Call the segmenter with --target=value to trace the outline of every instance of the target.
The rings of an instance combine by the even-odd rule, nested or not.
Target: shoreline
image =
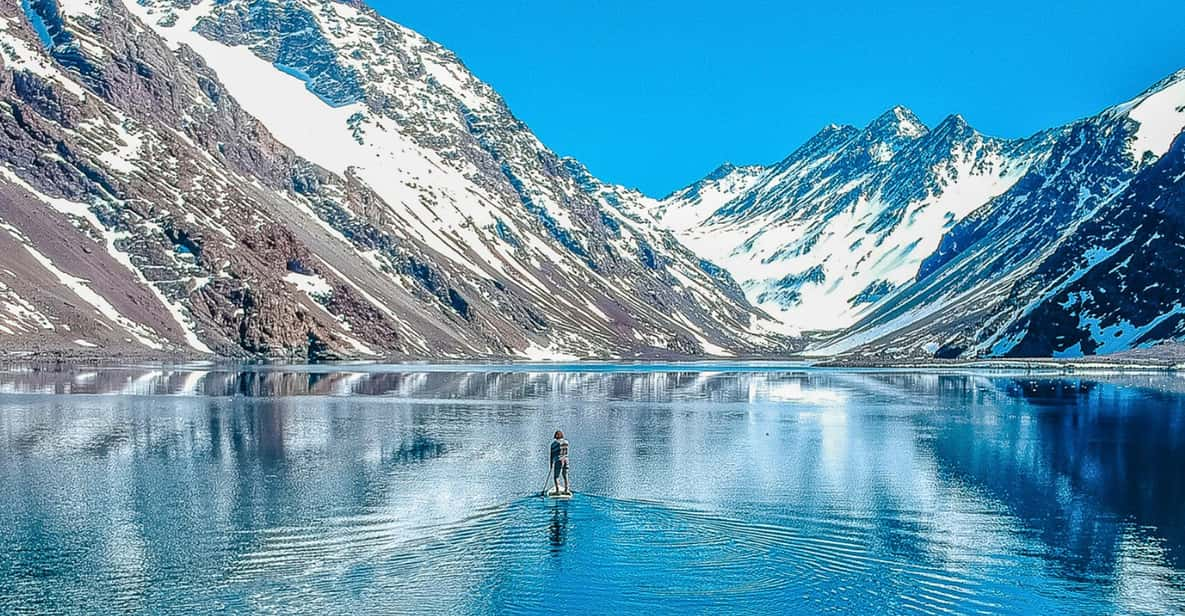
[[[828,360],[815,364],[816,368],[837,369],[904,371],[1000,371],[1034,373],[1055,373],[1061,375],[1117,373],[1174,373],[1185,371],[1185,364],[1175,361],[1156,361],[1129,359],[1120,360],[1103,358],[1063,359],[1035,358],[993,358],[972,360],[902,361],[882,361],[872,360],[860,361]]]
[[[434,368],[452,370],[466,367],[516,370],[533,368],[574,371],[633,366],[653,370],[743,370],[749,368],[762,371],[787,370],[807,370],[1000,372],[1063,375],[1119,373],[1185,373],[1185,359],[1178,349],[1168,353],[1150,353],[1148,349],[1143,351],[1077,358],[1013,358],[949,359],[885,359],[873,358],[785,356],[698,357],[654,356],[611,358],[594,358],[564,361],[536,361],[501,357],[441,358],[380,357],[376,358],[347,358],[309,362],[300,358],[282,358],[212,356],[195,353],[103,353],[88,351],[77,353],[51,352],[27,353],[0,352],[0,369],[23,367],[35,370],[52,370],[73,367],[112,367],[148,364],[181,368],[202,366],[279,368],[284,367],[379,367],[386,366],[427,370]]]

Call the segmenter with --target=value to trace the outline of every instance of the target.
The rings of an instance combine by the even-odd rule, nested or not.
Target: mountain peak
[[[901,105],[897,105],[886,111],[864,129],[870,134],[882,138],[903,138],[914,139],[922,136],[929,131],[924,123],[909,109]]]
[[[861,139],[868,156],[880,163],[886,163],[910,143],[924,136],[930,131],[913,112],[902,106],[898,105],[884,112],[864,129]]]

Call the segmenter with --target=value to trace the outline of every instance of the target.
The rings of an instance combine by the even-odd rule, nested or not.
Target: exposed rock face
[[[7,351],[101,349],[116,353],[206,353],[292,357],[607,357],[751,354],[786,348],[790,341],[767,333],[766,317],[746,302],[729,276],[635,214],[639,203],[609,203],[606,193],[637,201],[641,196],[578,174],[539,142],[490,88],[476,79],[446,50],[358,5],[321,0],[245,0],[181,2],[150,0],[36,1],[0,6],[0,241],[15,256],[0,272],[0,307],[19,317],[0,317],[0,347]]]

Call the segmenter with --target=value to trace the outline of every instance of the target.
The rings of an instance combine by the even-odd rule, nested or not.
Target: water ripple
[[[678,508],[654,502],[581,494],[566,503],[531,497],[473,511],[471,515],[451,521],[418,523],[378,513],[327,518],[309,526],[265,529],[256,532],[258,548],[239,557],[229,569],[228,583],[246,583],[259,578],[294,575],[306,580],[293,586],[302,589],[318,583],[349,584],[350,570],[364,566],[367,578],[381,578],[394,595],[414,599],[426,574],[436,587],[466,586],[474,578],[511,575],[520,584],[546,584],[556,573],[546,565],[549,558],[605,561],[606,567],[581,568],[584,579],[568,591],[567,601],[608,601],[629,606],[662,597],[667,601],[698,600],[717,605],[731,597],[745,597],[747,606],[769,606],[790,597],[806,601],[823,600],[859,587],[863,593],[884,583],[916,590],[904,596],[885,591],[884,601],[899,602],[899,607],[926,613],[1001,611],[999,598],[985,594],[983,584],[970,575],[875,555],[868,543],[867,525],[859,520],[789,518],[790,525],[750,522],[696,509]],[[497,597],[512,590],[488,581],[474,589],[491,601],[517,605],[523,598]],[[615,581],[625,569],[636,583],[624,589]]]

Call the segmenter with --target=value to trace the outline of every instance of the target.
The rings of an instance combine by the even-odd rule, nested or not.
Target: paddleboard
[[[548,498],[561,499],[570,499],[572,496],[572,492],[557,492],[550,490],[543,492],[543,496]]]

